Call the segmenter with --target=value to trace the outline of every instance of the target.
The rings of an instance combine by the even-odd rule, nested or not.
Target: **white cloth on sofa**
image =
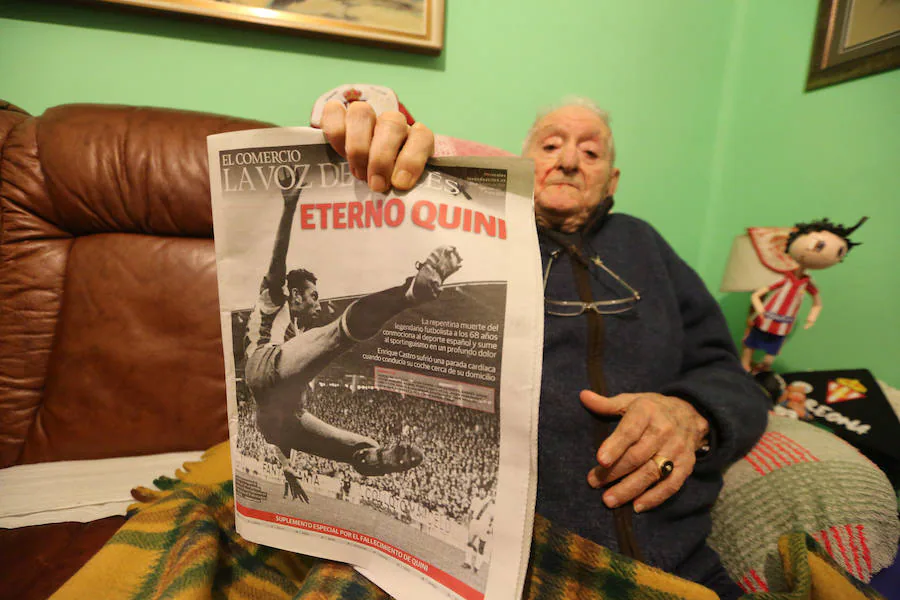
[[[0,469],[0,529],[64,522],[86,522],[110,516],[125,515],[128,505],[135,502],[129,491],[138,485],[151,486],[152,481],[161,475],[173,473],[185,463],[199,460],[203,453],[197,451],[93,460],[63,461],[22,465]]]

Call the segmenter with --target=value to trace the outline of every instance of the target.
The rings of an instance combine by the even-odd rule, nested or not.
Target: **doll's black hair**
[[[854,246],[862,245],[860,242],[852,242],[848,237],[868,219],[868,217],[862,217],[857,224],[849,228],[839,224],[833,223],[827,218],[806,223],[796,223],[794,232],[793,230],[787,240],[785,248],[786,252],[790,250],[791,245],[799,236],[813,232],[826,231],[833,233],[847,242],[847,255]]]

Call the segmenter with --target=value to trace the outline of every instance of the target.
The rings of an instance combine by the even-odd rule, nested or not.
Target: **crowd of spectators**
[[[256,459],[261,462],[266,472],[271,478],[282,478],[280,465],[274,449],[264,439],[255,424],[255,406],[247,388],[242,381],[237,381],[237,388],[238,428],[237,449],[239,454]]]
[[[499,415],[386,391],[367,388],[352,390],[342,382],[318,381],[314,394],[308,394],[306,409],[327,423],[371,437],[384,447],[402,441],[415,445],[423,451],[425,459],[421,465],[406,472],[370,477],[362,476],[349,465],[305,453],[293,452],[293,466],[302,473],[327,475],[382,490],[461,523],[466,523],[468,510],[475,488],[487,486],[496,476],[498,467]],[[238,384],[239,453],[259,459],[268,465],[277,463],[267,444],[256,429],[253,403],[244,385]]]

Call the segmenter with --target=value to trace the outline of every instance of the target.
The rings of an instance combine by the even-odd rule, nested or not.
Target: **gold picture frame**
[[[444,38],[444,0],[94,0],[99,2],[220,19],[290,30],[315,37],[337,38],[346,41],[436,55],[442,51]]]
[[[809,91],[900,67],[900,0],[820,0],[815,35],[806,88]]]

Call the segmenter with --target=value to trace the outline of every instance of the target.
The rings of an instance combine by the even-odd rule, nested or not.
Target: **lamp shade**
[[[784,276],[780,273],[772,270],[763,265],[749,235],[743,234],[736,237],[733,241],[726,268],[720,288],[720,292],[749,292],[774,283]]]

